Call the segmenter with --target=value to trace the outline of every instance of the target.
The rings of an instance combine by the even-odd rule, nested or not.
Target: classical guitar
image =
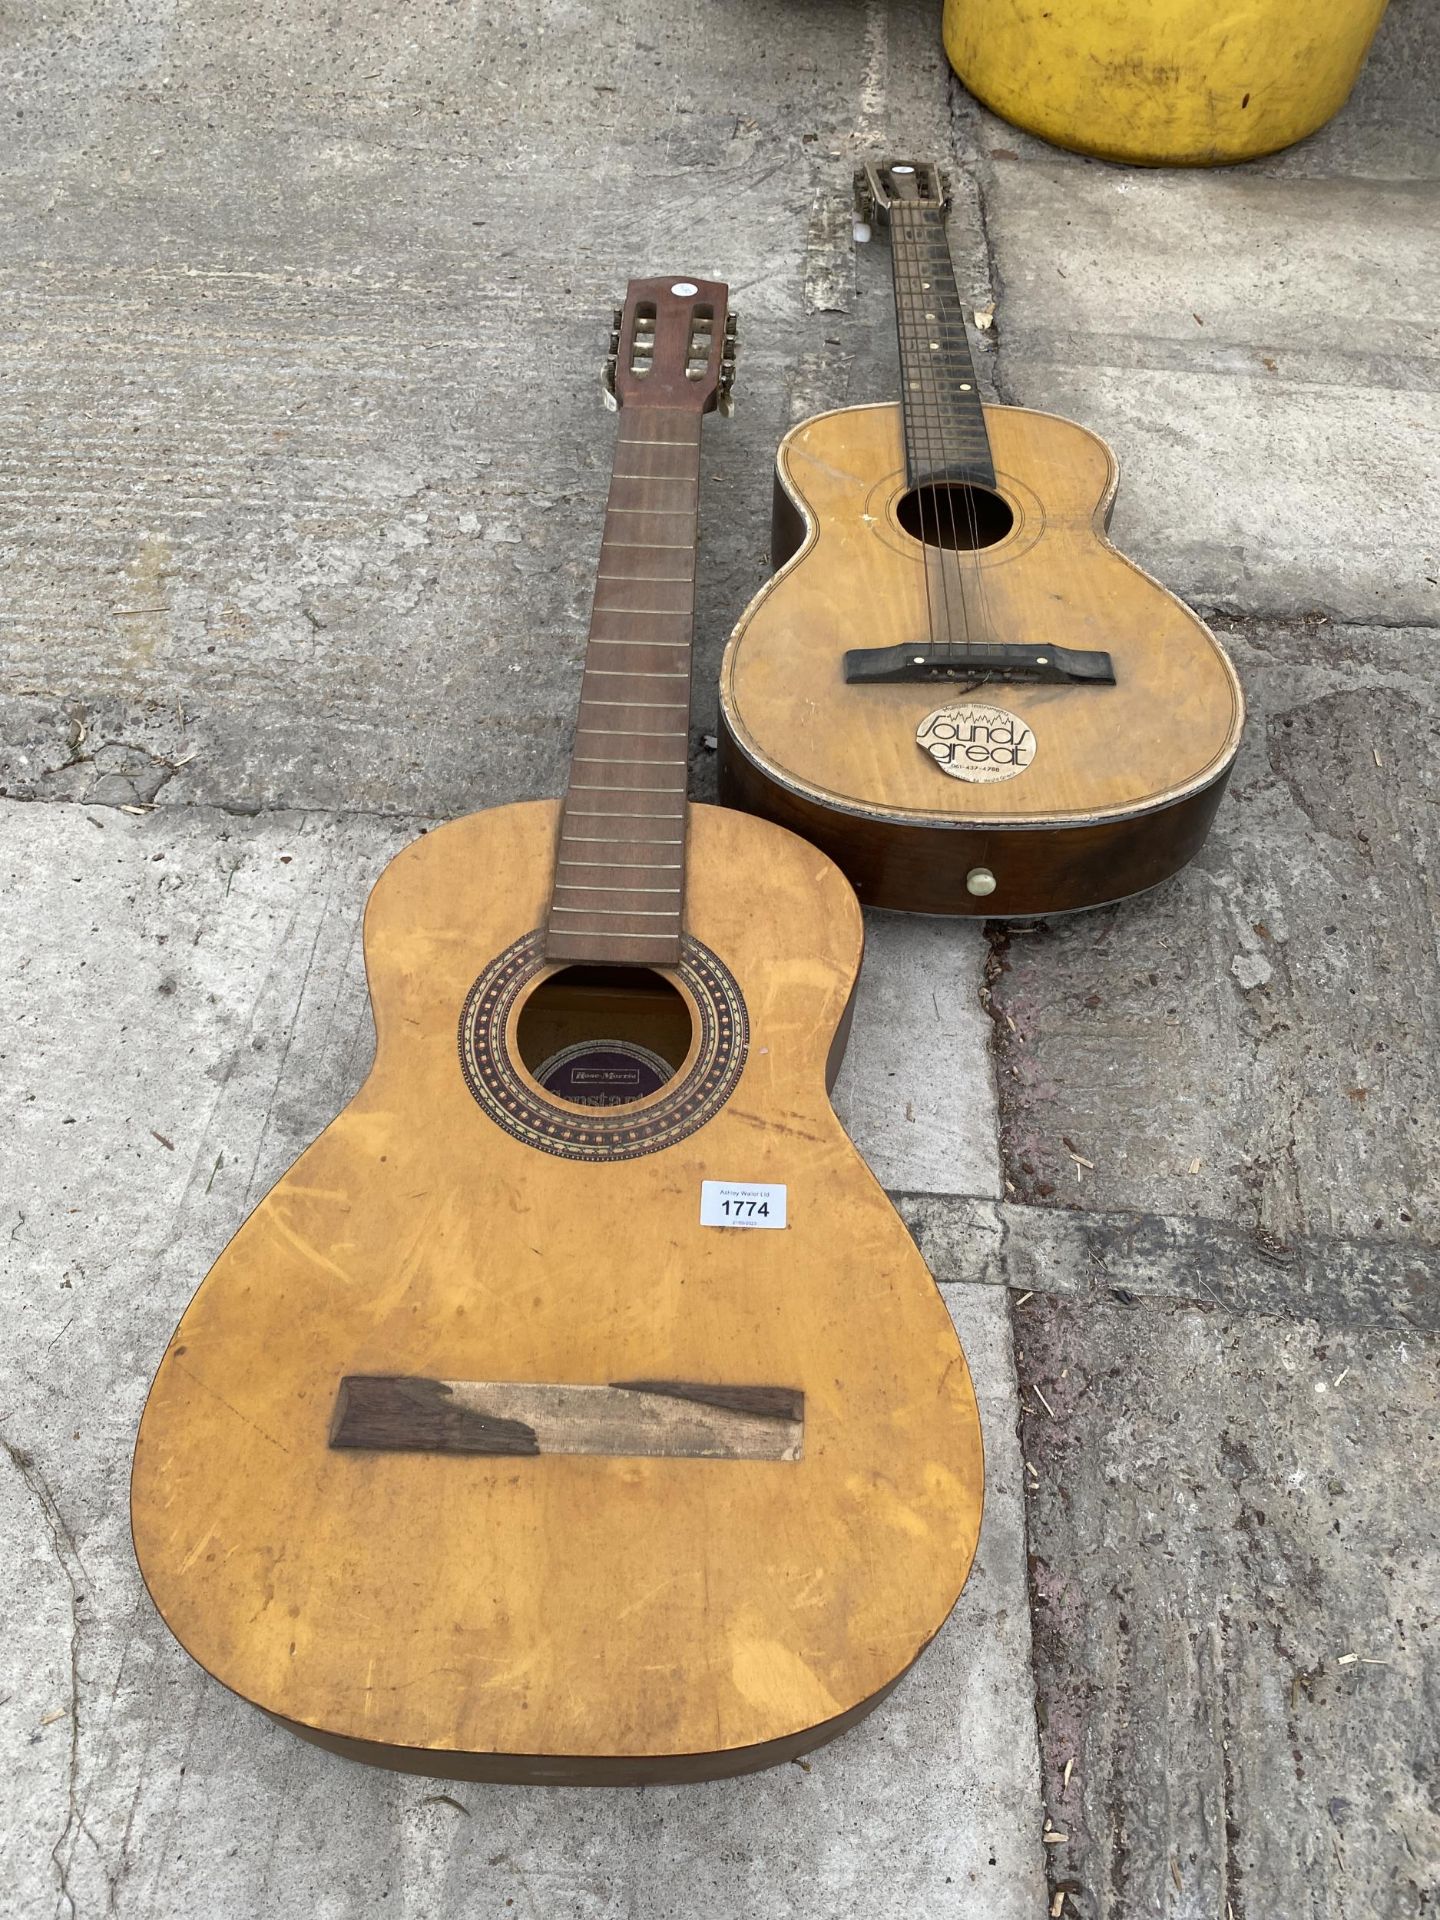
[[[1191,859],[1207,833],[1237,752],[1244,713],[1240,686],[1225,653],[1201,620],[1105,539],[1118,474],[1112,452],[1093,432],[1049,413],[982,404],[946,240],[944,191],[933,167],[897,163],[865,170],[861,211],[889,226],[899,341],[901,402],[824,412],[792,428],[778,451],[774,529],[777,573],[747,608],[730,641],[721,671],[721,798],[803,832],[843,868],[867,904],[945,914],[1032,915],[1092,906],[1153,886]]]
[[[897,1682],[947,1617],[972,1561],[983,1499],[981,1445],[973,1387],[944,1303],[903,1226],[827,1101],[860,959],[862,923],[853,892],[832,862],[782,828],[685,799],[700,432],[733,370],[723,284],[633,281],[612,347],[618,429],[567,796],[463,817],[420,839],[390,863],[371,895],[364,929],[378,1050],[364,1088],[251,1214],[192,1299],[158,1368],[139,1431],[131,1489],[134,1544],[151,1597],[181,1646],[225,1685],[302,1736],[359,1759],[433,1775],[586,1784],[692,1779],[742,1772],[802,1753],[851,1725]]]

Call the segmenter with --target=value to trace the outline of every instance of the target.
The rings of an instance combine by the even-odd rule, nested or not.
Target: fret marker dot
[[[972,390],[970,383],[961,383],[960,390],[964,392],[968,392]]]
[[[687,281],[681,281],[673,284],[670,290],[673,295],[684,297],[692,296],[698,291],[697,284]]]

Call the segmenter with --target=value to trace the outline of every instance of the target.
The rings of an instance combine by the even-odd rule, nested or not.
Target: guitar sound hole
[[[648,968],[568,966],[540,982],[522,1005],[515,1031],[520,1058],[533,1078],[556,1098],[587,1106],[611,1108],[629,1105],[656,1093],[672,1079],[690,1052],[693,1028],[691,1009],[683,995],[662,975]]]
[[[906,493],[897,504],[896,513],[903,530],[925,544],[949,550],[978,551],[998,543],[1011,531],[1015,519],[1012,509],[998,493],[984,487],[955,483],[925,484]]]

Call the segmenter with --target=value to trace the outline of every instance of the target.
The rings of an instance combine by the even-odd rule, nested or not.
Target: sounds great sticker
[[[948,776],[976,783],[991,783],[1016,777],[1030,765],[1036,753],[1036,738],[1026,722],[1007,710],[987,705],[968,703],[935,710],[920,723],[916,735],[917,743]]]

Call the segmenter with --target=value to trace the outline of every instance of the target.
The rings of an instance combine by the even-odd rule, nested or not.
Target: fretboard
[[[912,486],[943,479],[994,487],[995,475],[967,330],[945,233],[943,208],[893,202],[890,210],[893,272],[899,344],[908,478]]]
[[[629,405],[620,416],[546,944],[547,958],[673,966],[680,957],[701,415],[696,412]]]

